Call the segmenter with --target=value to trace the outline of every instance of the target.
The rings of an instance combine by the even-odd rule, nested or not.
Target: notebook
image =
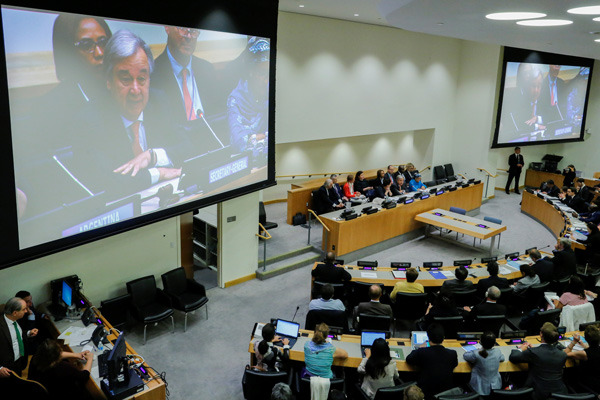
[[[278,319],[277,321],[275,333],[278,337],[279,335],[281,339],[287,338],[289,341],[289,345],[291,349],[296,342],[298,337],[299,329],[300,325],[297,323],[289,321]],[[279,345],[283,345],[282,341],[278,341],[273,344]]]

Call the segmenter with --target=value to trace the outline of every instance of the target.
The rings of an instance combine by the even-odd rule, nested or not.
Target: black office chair
[[[480,395],[475,392],[470,393],[457,395],[447,395],[435,396],[433,397],[437,400],[476,400],[480,399]]]
[[[514,293],[514,289],[513,291],[512,287],[509,287],[500,289],[500,297],[497,301],[498,305],[499,304],[505,305],[508,309],[513,305],[512,300]]]
[[[593,400],[598,399],[596,395],[592,393],[584,393],[562,394],[558,394],[552,393],[554,394],[551,394],[549,399],[552,400]]]
[[[505,321],[506,317],[505,315],[487,315],[485,316],[478,316],[474,319],[473,324],[473,331],[481,332],[492,331],[499,338],[499,332]]]
[[[278,383],[285,383],[289,385],[291,384],[290,377],[287,372],[265,372],[246,369],[243,376],[242,384],[244,399],[249,400],[260,400],[269,399],[274,386]]]
[[[533,309],[540,308],[546,304],[544,293],[549,290],[549,282],[543,282],[545,283],[536,284],[529,287],[523,295],[517,295],[513,296],[513,301],[517,302],[522,305],[522,310],[527,312]]]
[[[403,393],[405,389],[411,386],[416,385],[416,382],[412,381],[410,382],[402,383],[398,385],[391,387],[382,388],[378,389],[373,400],[397,400],[403,398]],[[357,400],[371,400],[371,398],[362,390],[361,386],[358,382],[356,385],[356,391],[359,395]]]
[[[447,317],[434,317],[433,320],[437,323],[441,324],[444,329],[445,338],[450,339],[457,339],[457,333],[460,329],[463,324],[463,316],[449,316]]]
[[[330,284],[334,289],[334,293],[333,298],[338,299],[345,303],[346,298],[345,293],[345,284]],[[318,281],[313,281],[313,298],[318,298],[321,292],[321,289],[326,283]]]
[[[391,332],[390,328],[392,325],[393,321],[392,317],[384,315],[376,315],[362,314],[362,313],[358,315],[358,329],[361,333],[364,330],[370,330]]]
[[[596,321],[584,323],[579,324],[579,326],[578,330],[580,331],[584,331],[587,327],[587,326],[592,325],[600,325],[600,320],[598,321]]]
[[[155,279],[153,275],[149,275],[126,283],[127,291],[131,296],[131,309],[133,317],[144,324],[144,339],[143,344],[146,344],[146,329],[148,324],[156,323],[170,317],[172,325],[172,333],[174,333],[174,326],[173,311],[169,297],[160,289],[156,287]]]
[[[266,213],[264,203],[261,201],[259,201],[259,223],[263,225],[263,226],[266,230],[270,230],[278,227],[277,223],[267,221]]]
[[[109,321],[113,327],[121,331],[128,327],[130,322],[131,316],[130,312],[131,296],[128,294],[127,294],[114,298],[101,301],[100,306],[100,311],[105,318]]]
[[[533,395],[533,389],[528,387],[516,389],[510,390],[492,390],[491,397],[494,400],[531,400]]]
[[[444,166],[446,177],[446,178],[448,181],[449,182],[455,181],[457,180],[457,176],[456,176],[452,165],[451,163],[449,164],[445,164]]]
[[[438,180],[443,180],[445,183],[446,179],[446,175],[444,167],[441,165],[437,166],[434,166],[433,171],[434,175],[434,179],[437,181]]]
[[[558,296],[561,296],[569,283],[571,276],[567,276],[567,277],[557,280],[552,281],[550,285],[550,291],[557,293]]]
[[[365,302],[370,302],[369,288],[374,284],[372,283],[363,282],[357,281],[352,281],[352,301],[353,305],[357,305],[358,303]],[[383,284],[379,284],[383,292],[383,288],[384,288]]]
[[[428,295],[425,293],[406,293],[398,292],[396,295],[396,299],[392,306],[396,320],[405,320],[414,321],[419,319],[425,315],[428,305]]]
[[[477,296],[477,288],[473,287],[472,289],[463,290],[459,291],[452,291],[453,296],[457,307],[472,306],[480,302]]]
[[[357,266],[362,267],[367,267],[374,268],[378,267],[378,262],[377,260],[371,261],[364,260],[360,260],[358,261],[357,262]]]
[[[553,323],[557,327],[559,324],[561,309],[550,309],[552,310],[542,311],[538,312],[533,318],[529,326],[525,327],[529,335],[534,335],[539,334],[541,328],[544,323],[549,322]]]
[[[311,310],[306,314],[305,329],[313,331],[318,324],[322,323],[326,323],[332,331],[336,330],[340,330],[340,333],[349,333],[348,319],[346,311],[326,310]]]
[[[206,305],[206,316],[208,320],[208,300],[205,287],[201,284],[192,279],[187,279],[183,268],[176,268],[161,275],[165,294],[166,293],[170,298],[174,309],[184,312],[185,316],[184,321],[184,333],[187,329],[187,321],[188,313],[196,310],[205,305]]]
[[[432,181],[427,181],[423,182],[424,185],[428,188],[429,188],[436,185],[436,181],[434,180],[430,180]]]
[[[11,371],[8,377],[4,379],[2,386],[3,393],[10,397],[11,393],[13,398],[17,398],[16,394],[18,394],[18,398],[42,400],[50,399],[47,389],[39,382],[23,378]]]
[[[296,399],[299,400],[310,400],[311,396],[310,383],[310,378],[303,377],[305,378],[296,379],[297,387],[296,387],[298,395]],[[335,389],[339,390],[343,392],[344,390],[344,378],[331,378],[330,381],[330,392]],[[271,397],[265,397],[266,400]]]

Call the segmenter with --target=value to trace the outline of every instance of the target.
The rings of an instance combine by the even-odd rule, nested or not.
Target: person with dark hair
[[[581,199],[583,204],[587,206],[591,201],[594,196],[593,190],[586,186],[584,178],[577,178],[575,181],[576,194],[575,196]],[[575,211],[582,212],[586,212],[585,207],[580,210]]]
[[[477,289],[480,296],[484,296],[488,288],[492,286],[495,286],[500,289],[510,287],[508,279],[504,278],[498,276],[499,272],[499,267],[496,261],[490,261],[487,265],[487,271],[490,276],[487,278],[480,279],[477,284]]]
[[[576,177],[576,169],[574,165],[570,164],[562,171],[562,175],[564,176],[563,182],[563,186],[564,186],[568,187],[573,186],[573,182]]]
[[[427,399],[431,399],[435,394],[453,388],[453,370],[458,364],[458,360],[456,351],[447,349],[442,345],[444,338],[444,330],[441,325],[434,323],[429,326],[427,330],[430,346],[419,348],[413,351],[406,357],[406,361],[409,365],[418,367],[420,371],[417,384],[423,391]]]
[[[508,161],[509,166],[508,177],[505,189],[506,194],[510,194],[510,186],[514,178],[515,182],[514,191],[516,194],[520,194],[519,189],[519,180],[523,165],[524,165],[524,159],[521,153],[520,147],[515,147],[514,153],[509,156]]]
[[[553,253],[554,257],[549,260],[553,263],[554,280],[560,280],[572,275],[576,274],[576,257],[572,249],[570,240],[566,238],[560,238],[555,246]]]
[[[585,337],[585,341],[581,340],[580,335],[575,333],[571,342],[564,350],[568,357],[575,360],[579,360],[579,365],[577,369],[577,377],[579,382],[587,387],[581,390],[581,392],[586,392],[590,389],[597,393],[600,392],[600,381],[598,378],[598,371],[600,371],[600,329],[598,325],[587,325],[584,333]],[[574,350],[575,345],[579,345],[584,350]]]
[[[355,310],[355,316],[354,320],[358,322],[358,318],[360,314],[374,315],[379,316],[388,316],[393,319],[393,312],[391,306],[387,304],[383,304],[379,301],[382,295],[382,288],[378,285],[370,285],[369,292],[370,302],[363,302],[359,303]]]
[[[322,286],[320,293],[321,298],[314,299],[310,301],[309,306],[309,310],[324,310],[341,311],[345,311],[345,307],[343,303],[340,299],[333,299],[334,289],[332,285],[328,283]]]
[[[31,362],[28,375],[28,379],[34,380],[42,384],[48,391],[50,398],[55,399],[76,400],[93,399],[85,387],[89,379],[93,361],[93,353],[87,351],[80,353],[76,353],[64,352],[60,345],[54,340],[50,339],[46,339],[39,347]],[[69,361],[73,359],[84,361],[82,369],[78,368]]]
[[[419,172],[414,165],[414,164],[410,162],[406,164],[406,168],[404,172],[406,182],[409,183],[413,179],[415,175],[419,173]]]
[[[275,335],[275,325],[268,323],[263,326],[262,333],[262,340],[256,340],[254,344],[254,351],[257,361],[256,366],[261,369],[267,371],[278,371],[283,369],[287,369],[287,363],[289,359],[289,354],[290,348],[289,343],[289,339],[285,338],[283,340],[278,336]],[[281,340],[283,344],[283,351],[273,345],[273,343]]]
[[[583,212],[579,214],[575,214],[574,216],[579,218],[583,222],[587,223],[591,223],[597,226],[600,222],[600,198],[592,201],[587,212]]]
[[[416,385],[411,385],[404,390],[403,395],[403,400],[424,400],[425,396],[422,390]]]
[[[539,278],[541,283],[553,281],[554,271],[554,266],[552,262],[546,258],[542,258],[541,254],[538,249],[534,249],[529,252],[529,256],[533,262],[532,267],[536,274]]]
[[[19,326],[26,332],[34,329],[38,329],[38,334],[27,342],[26,349],[27,354],[35,354],[38,345],[45,339],[49,337],[46,326],[43,321],[48,321],[51,319],[47,314],[37,311],[34,306],[31,293],[22,289],[21,291],[17,292],[15,296],[24,300],[27,306],[27,311],[26,316],[18,320]]]
[[[588,232],[588,234],[585,240],[578,240],[578,242],[585,245],[585,249],[575,249],[574,253],[578,264],[580,265],[584,265],[591,261],[595,255],[600,254],[600,232],[597,223],[587,221],[586,225]],[[600,216],[600,210],[598,213]]]
[[[468,277],[468,270],[464,266],[460,266],[455,269],[455,279],[445,280],[441,287],[455,292],[458,291],[462,291],[474,288],[473,282],[465,279]]]
[[[559,198],[562,203],[571,208],[575,210],[581,210],[581,199],[575,197],[575,187],[564,187],[563,192],[559,194]]]
[[[385,176],[381,186],[376,186],[375,189],[375,197],[380,198],[392,197],[393,196],[399,195],[399,193],[392,185],[392,181],[386,176]]]
[[[486,396],[490,394],[492,389],[501,389],[502,385],[502,380],[499,371],[500,362],[505,361],[505,357],[498,348],[494,348],[496,340],[496,336],[492,331],[487,331],[481,336],[480,343],[482,348],[479,350],[472,350],[463,354],[464,360],[472,364],[470,384],[473,389],[482,396]]]
[[[27,312],[27,306],[24,300],[17,297],[13,297],[6,302],[3,314],[0,318],[0,379],[9,377],[11,371],[19,375],[26,366],[27,362],[27,358],[25,350],[25,344],[29,338],[35,337],[38,333],[37,329],[26,331],[20,328],[17,321],[24,317]]]
[[[554,300],[554,305],[556,309],[561,309],[565,306],[573,306],[580,305],[588,303],[586,295],[596,298],[597,294],[591,291],[585,290],[584,284],[581,278],[577,275],[573,275],[570,279],[568,284],[563,293],[558,300]]]
[[[520,295],[525,293],[526,289],[533,285],[541,283],[532,266],[526,264],[520,265],[520,270],[523,275],[523,277],[513,284],[512,288],[513,288],[515,294]]]
[[[461,314],[461,312],[455,304],[453,292],[446,288],[442,288],[439,294],[435,298],[434,302],[429,304],[428,308],[425,315],[419,324],[421,329],[427,329],[433,322],[435,317],[442,317],[457,316]]]
[[[543,182],[540,188],[540,191],[545,194],[552,197],[557,197],[560,190],[554,183],[554,181],[550,179],[549,181]]]
[[[311,272],[313,280],[325,283],[338,284],[348,282],[352,278],[349,272],[342,267],[335,266],[335,254],[332,252],[328,252],[323,263],[319,263]]]
[[[424,288],[422,284],[415,282],[419,275],[418,269],[411,267],[406,270],[406,280],[401,280],[396,283],[392,292],[390,295],[390,300],[395,301],[398,292],[405,293],[424,293]]]
[[[371,181],[371,184],[375,190],[378,186],[382,186],[385,178],[385,171],[382,169],[378,169],[380,170],[377,170],[376,178]]]
[[[348,355],[347,351],[343,349],[334,347],[328,337],[329,333],[329,327],[324,323],[316,325],[312,340],[306,342],[304,347],[305,363],[305,367],[302,373],[303,377],[317,376],[330,379],[334,377],[331,367],[333,364],[334,359],[346,359]]]
[[[394,380],[399,378],[398,372],[396,366],[396,362],[391,358],[389,344],[383,339],[378,337],[373,343],[370,349],[365,349],[365,355],[358,368],[358,373],[364,375],[363,382],[361,388],[369,398],[373,399],[378,389],[381,388],[394,386]]]
[[[270,399],[273,400],[292,400],[293,398],[292,390],[291,390],[290,386],[282,382],[281,382],[274,384],[272,391]]]
[[[369,181],[365,180],[364,172],[359,170],[356,174],[354,180],[354,191],[364,195],[368,198],[372,197],[374,192],[374,188]]]
[[[350,174],[349,174],[346,179],[348,181],[344,184],[343,188],[344,196],[348,199],[360,196],[361,192],[356,189],[355,188],[355,178]]]
[[[510,362],[517,363],[527,363],[529,366],[529,375],[525,386],[534,388],[534,399],[537,400],[547,399],[551,393],[567,394],[567,389],[562,379],[563,375],[563,370],[567,356],[563,351],[559,350],[556,346],[559,336],[557,328],[551,322],[545,322],[541,328],[540,333],[540,340],[542,344],[536,347],[532,347],[531,343],[524,343],[512,351],[509,358]]]

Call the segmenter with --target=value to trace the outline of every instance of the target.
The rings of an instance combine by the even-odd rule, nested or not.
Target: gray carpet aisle
[[[144,347],[141,343],[142,331],[138,326],[128,334],[128,340],[144,356],[151,366],[160,371],[166,371],[171,399],[243,399],[241,381],[244,367],[249,361],[248,342],[255,321],[267,321],[272,317],[291,319],[297,306],[301,306],[295,319],[303,326],[308,307],[310,286],[310,265],[265,281],[254,280],[226,289],[214,288],[209,290],[209,320],[202,309],[188,318],[188,331],[183,333],[183,317],[176,313],[176,333],[171,335],[168,323],[148,328],[148,343]],[[480,216],[487,215],[502,219],[509,229],[502,234],[499,253],[502,254],[535,246],[541,247],[554,243],[554,238],[543,226],[520,212],[520,196],[496,191],[496,197],[482,206]],[[391,261],[411,261],[416,264],[425,261],[443,261],[446,265],[459,258],[485,257],[489,243],[484,242],[481,249],[469,249],[439,240],[418,238],[412,241],[386,250],[366,259],[378,259],[381,265],[387,265]],[[277,254],[277,242],[285,243],[284,250],[306,246],[306,228],[287,226],[285,222],[285,202],[267,206],[267,217],[281,226],[270,233],[277,239],[270,243],[272,254]],[[464,236],[463,243],[472,244],[472,238]],[[320,238],[320,230],[315,228],[314,232]],[[344,260],[349,264],[356,260]]]

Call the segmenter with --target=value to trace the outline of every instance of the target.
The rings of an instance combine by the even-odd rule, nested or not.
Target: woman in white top
[[[363,381],[361,388],[372,400],[375,396],[376,392],[380,388],[395,386],[394,379],[398,379],[399,375],[396,366],[396,362],[391,358],[388,344],[383,338],[378,338],[373,343],[371,349],[365,349],[365,356],[358,368],[358,372],[365,375]]]

